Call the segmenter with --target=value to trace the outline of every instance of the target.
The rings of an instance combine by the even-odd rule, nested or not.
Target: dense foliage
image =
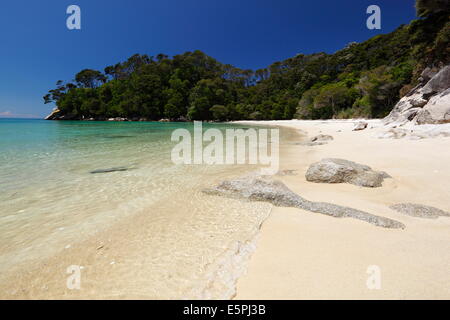
[[[418,15],[426,17],[401,26],[390,34],[376,36],[362,43],[351,43],[345,48],[333,54],[320,53],[309,55],[300,54],[284,61],[274,63],[267,68],[255,71],[244,70],[223,64],[199,51],[189,52],[171,57],[161,54],[154,57],[136,54],[123,63],[106,67],[103,72],[87,69],[77,74],[71,83],[58,82],[56,89],[50,91],[44,98],[46,103],[55,102],[61,114],[77,119],[122,117],[135,120],[142,118],[153,120],[165,118],[176,120],[216,120],[221,121],[239,119],[291,119],[295,117],[305,119],[365,117],[381,117],[386,115],[400,98],[412,88],[421,71],[427,66],[437,66],[450,63],[449,41],[450,37],[449,11],[442,10],[441,2],[446,0],[424,1],[417,0]],[[439,9],[433,9],[436,4]]]

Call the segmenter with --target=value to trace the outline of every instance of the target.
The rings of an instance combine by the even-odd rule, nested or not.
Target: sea
[[[237,279],[245,272],[246,262],[255,248],[259,228],[270,213],[271,205],[207,195],[201,191],[224,180],[248,174],[258,169],[258,165],[195,165],[175,164],[171,159],[171,153],[176,143],[170,139],[174,130],[181,128],[193,131],[193,123],[65,121],[51,121],[28,119],[0,119],[0,296],[7,297],[48,298],[133,298],[156,299],[226,299],[234,297]],[[81,280],[81,290],[70,291],[67,285],[66,266],[80,266],[81,274],[90,274]],[[241,125],[204,123],[204,129],[245,128]]]

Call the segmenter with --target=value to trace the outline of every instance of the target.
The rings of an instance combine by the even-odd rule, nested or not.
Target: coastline
[[[231,299],[235,294],[235,285],[255,247],[254,242],[262,223],[267,217],[272,207],[267,203],[244,202],[231,199],[224,200],[202,193],[203,189],[214,185],[224,180],[247,174],[257,169],[257,166],[205,166],[167,167],[160,162],[161,167],[155,166],[155,161],[147,163],[137,158],[139,165],[128,171],[121,171],[100,175],[91,175],[86,167],[77,172],[90,180],[97,179],[101,188],[117,188],[120,182],[136,196],[136,201],[118,203],[117,216],[103,205],[97,222],[91,219],[74,220],[68,224],[62,223],[77,213],[57,219],[62,225],[49,225],[47,229],[40,228],[48,239],[45,252],[27,245],[19,251],[13,251],[14,247],[5,241],[2,245],[2,257],[6,262],[0,276],[0,299]],[[69,290],[66,285],[69,275],[66,269],[70,266],[79,266],[81,271],[81,290]],[[114,136],[116,140],[105,139],[107,144],[129,143],[131,137],[108,131],[107,137]],[[75,233],[74,229],[81,226],[76,238],[58,236],[65,232]],[[141,140],[135,154],[145,157]],[[108,149],[108,154],[117,162],[117,155]],[[90,166],[101,168],[108,166],[90,162]],[[151,169],[160,173],[158,177],[152,175]],[[85,199],[84,206],[87,212],[89,200]],[[136,177],[146,178],[140,184]],[[19,258],[7,260],[10,256]],[[29,220],[23,225],[31,225]],[[9,219],[16,218],[12,214]]]
[[[407,229],[384,229],[353,219],[331,217],[294,208],[276,207],[264,202],[246,202],[230,199],[220,201],[198,192],[223,180],[249,173],[248,167],[237,168],[218,174],[204,171],[205,180],[176,199],[183,204],[183,209],[167,197],[135,214],[119,219],[105,229],[75,243],[61,243],[61,251],[50,257],[29,263],[3,274],[0,281],[1,299],[211,299],[449,299],[450,235],[450,218],[422,219],[404,215],[389,209],[389,205],[402,202],[415,202],[450,211],[445,191],[450,188],[450,164],[444,160],[450,158],[449,137],[388,139],[380,139],[384,128],[379,120],[368,120],[368,128],[362,131],[351,131],[358,120],[336,120],[314,121],[289,120],[285,121],[239,121],[235,124],[284,128],[284,137],[280,146],[280,170],[294,170],[294,174],[276,175],[274,180],[280,180],[295,192],[309,200],[328,202],[357,209],[405,223]],[[387,171],[394,179],[386,179],[381,188],[363,188],[348,184],[323,184],[307,182],[303,174],[311,163],[327,157],[337,157],[369,165],[375,170]],[[83,269],[82,290],[67,290],[66,285],[68,265],[80,265]],[[367,267],[380,266],[382,278],[382,290],[367,290]],[[333,135],[334,140],[322,145],[307,146],[305,140],[319,134]],[[183,233],[196,234],[187,247],[179,242]],[[189,209],[191,203],[202,203],[207,210],[196,213]],[[420,127],[433,132],[445,126]],[[210,221],[203,215],[209,211],[217,217]],[[168,216],[172,217],[164,225],[158,223]],[[155,250],[157,243],[164,245],[164,250]],[[222,238],[224,230],[233,236]],[[211,240],[215,241],[213,245],[205,246]]]
[[[149,314],[161,313],[173,318],[276,317],[283,313],[300,314],[303,300],[339,301],[450,300],[450,0],[415,0],[368,2],[322,0],[307,2],[164,2],[106,3],[98,2],[22,4],[8,1],[3,7],[3,63],[0,94],[0,300],[145,300]]]
[[[406,225],[405,229],[392,230],[380,228],[352,219],[330,217],[293,208],[275,207],[261,229],[256,250],[251,258],[246,275],[239,278],[236,299],[449,299],[450,267],[450,218],[425,219],[404,215],[390,209],[388,205],[409,202],[432,206],[450,212],[448,193],[450,186],[450,137],[387,139],[379,138],[386,129],[379,120],[369,120],[367,129],[360,131],[351,131],[358,120],[339,120],[311,121],[291,120],[286,121],[239,121],[240,124],[272,125],[293,128],[307,134],[309,138],[319,134],[332,135],[335,139],[323,145],[309,146],[292,144],[282,160],[282,170],[296,170],[296,175],[275,177],[295,192],[309,200],[329,202],[358,209],[400,221]],[[381,188],[364,188],[348,184],[327,184],[307,182],[304,175],[309,165],[324,158],[342,158],[371,166],[375,170],[385,171],[393,177],[385,180]],[[369,266],[379,266],[382,288],[370,290],[367,286]]]

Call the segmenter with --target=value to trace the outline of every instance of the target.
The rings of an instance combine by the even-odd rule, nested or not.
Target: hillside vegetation
[[[450,25],[448,0],[418,0],[416,6],[420,18],[400,27],[388,34],[376,36],[362,43],[352,43],[334,54],[318,53],[310,55],[301,54],[256,71],[244,70],[219,62],[200,51],[189,52],[171,57],[160,53],[156,57],[136,54],[124,62],[105,68],[103,72],[87,69],[80,71],[71,82],[57,81],[57,88],[52,90],[44,97],[45,103],[55,103],[59,110],[57,119],[103,119],[121,117],[133,120],[143,119],[154,120],[165,118],[173,120],[214,120],[219,121],[243,119],[315,119],[361,117],[375,118],[386,116],[399,99],[415,86],[418,77],[425,67],[441,67],[450,63]]]

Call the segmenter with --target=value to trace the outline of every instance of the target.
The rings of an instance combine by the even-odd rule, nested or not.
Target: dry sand
[[[282,150],[281,169],[295,169],[297,174],[276,177],[291,189],[309,200],[329,202],[362,210],[401,221],[406,225],[406,229],[385,229],[352,219],[339,219],[292,208],[274,208],[271,215],[262,226],[256,251],[250,261],[247,274],[239,279],[236,299],[450,299],[450,218],[426,219],[407,216],[389,209],[390,205],[403,202],[410,202],[432,206],[450,212],[450,137],[438,137],[419,140],[405,139],[381,139],[377,138],[384,129],[378,120],[369,121],[368,129],[361,131],[352,131],[355,121],[305,121],[293,120],[259,122],[257,124],[286,126],[300,130],[310,138],[318,134],[329,134],[335,138],[327,144],[318,146],[292,145]],[[394,179],[386,179],[381,188],[363,188],[348,184],[320,184],[307,182],[304,174],[311,163],[327,157],[342,158],[371,166],[375,170],[387,171]],[[380,271],[381,289],[369,289],[366,283],[373,273],[369,274],[370,266],[377,266]],[[251,125],[257,122],[244,122]]]

